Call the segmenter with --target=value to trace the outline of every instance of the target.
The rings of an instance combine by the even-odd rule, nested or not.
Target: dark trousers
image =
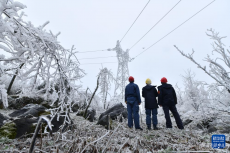
[[[128,102],[127,103],[128,119],[128,125],[130,128],[133,127],[133,119],[134,117],[135,128],[137,128],[135,129],[140,128],[139,121],[139,106],[137,102],[136,102],[133,104],[132,104]]]
[[[171,111],[174,117],[178,128],[180,129],[184,129],[183,124],[177,110],[175,105],[173,106],[163,106],[164,113],[165,115],[166,123],[166,127],[168,128],[172,128],[172,123],[170,117],[169,110]]]
[[[151,128],[151,119],[152,121],[153,127],[157,125],[158,121],[157,122],[157,117],[158,111],[157,113],[157,108],[153,109],[147,109],[146,107],[146,123],[149,128]]]

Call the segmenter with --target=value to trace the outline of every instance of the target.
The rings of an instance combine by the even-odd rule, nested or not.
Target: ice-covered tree
[[[177,83],[175,86],[175,89],[177,97],[177,102],[179,106],[180,104],[180,106],[184,104],[184,99],[183,98],[184,94],[184,90],[183,92],[180,87],[179,87]]]
[[[229,93],[230,91],[230,80],[229,73],[230,73],[228,70],[230,67],[230,53],[229,49],[226,48],[222,41],[222,39],[226,37],[223,37],[219,36],[219,33],[214,31],[213,29],[209,29],[207,35],[208,36],[215,41],[213,43],[212,45],[213,49],[212,53],[217,53],[217,55],[215,58],[211,58],[210,54],[209,56],[208,54],[204,61],[208,62],[209,67],[209,71],[208,68],[205,66],[201,66],[193,57],[193,55],[195,51],[193,49],[191,54],[188,53],[188,54],[185,53],[176,46],[175,47],[183,56],[189,59],[207,74],[217,82],[217,86],[221,86],[226,88]]]
[[[101,90],[100,93],[102,96],[103,103],[104,105],[104,109],[108,109],[109,105],[109,102],[107,105],[107,97],[109,93],[107,92],[110,90],[111,86],[111,81],[113,81],[114,77],[113,79],[113,75],[110,69],[109,71],[107,68],[104,68],[100,70],[100,83],[99,85]]]
[[[60,33],[54,35],[51,31],[47,32],[44,28],[49,22],[45,23],[39,27],[35,27],[31,22],[27,22],[23,20],[24,13],[19,14],[19,10],[26,8],[26,6],[18,2],[11,0],[0,0],[0,49],[4,50],[9,56],[0,55],[0,61],[9,66],[7,69],[3,69],[5,75],[13,76],[9,84],[7,93],[10,93],[11,86],[12,86],[16,77],[22,81],[21,95],[36,95],[43,96],[43,98],[51,100],[53,105],[55,103],[57,107],[50,110],[53,118],[56,116],[65,116],[65,123],[70,123],[67,113],[71,110],[71,106],[78,101],[76,93],[79,87],[75,83],[75,81],[83,77],[84,71],[79,66],[77,58],[76,59],[74,45],[70,50],[66,49],[58,43],[57,37]],[[36,90],[41,79],[45,83],[45,87],[40,90]]]
[[[220,111],[230,112],[230,103],[229,98],[230,100],[230,95],[228,91],[227,92],[226,88],[222,87],[217,85],[217,83],[213,84],[212,84],[208,86],[209,98],[210,102],[208,106],[206,107]]]
[[[187,105],[191,106],[197,111],[201,110],[200,109],[200,106],[207,101],[208,97],[208,93],[205,89],[204,84],[205,86],[205,83],[200,81],[195,80],[195,74],[193,74],[189,69],[183,77],[184,87],[184,96],[183,100],[185,105]]]
[[[5,87],[5,85],[0,85],[0,99],[2,102],[4,107],[7,108],[8,106],[8,102],[7,95]]]

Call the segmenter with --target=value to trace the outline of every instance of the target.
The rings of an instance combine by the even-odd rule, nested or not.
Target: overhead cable
[[[150,0],[149,0],[145,6],[142,10],[137,17],[128,30],[125,34],[120,41],[120,44],[124,38],[130,30],[139,17],[147,6],[149,4]]]
[[[118,56],[109,56],[105,57],[100,57],[88,58],[83,58],[77,60],[79,60],[92,59],[107,58],[116,57]]]
[[[93,52],[106,51],[114,51],[110,49],[105,49],[107,50],[100,50],[88,51],[79,51],[76,53],[84,53]]]
[[[172,11],[181,1],[181,0],[175,4],[162,18],[158,21],[156,21],[158,22],[154,24],[142,37],[133,45],[132,46],[129,50],[130,50],[138,43],[152,30],[155,26],[159,23]]]
[[[146,49],[140,53],[136,56],[135,55],[134,59],[139,56],[146,51],[155,45],[163,39],[169,35],[180,27],[195,16],[206,8],[214,2],[216,0],[214,0],[200,10],[193,15],[189,18],[183,22],[178,26],[165,35],[161,38]]]
[[[116,62],[103,62],[101,63],[84,63],[80,65],[84,65],[95,64],[99,64],[110,63],[118,63]]]

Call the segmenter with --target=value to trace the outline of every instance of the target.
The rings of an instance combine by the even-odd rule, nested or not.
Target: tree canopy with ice
[[[16,77],[21,81],[21,95],[32,96],[43,96],[44,99],[51,100],[53,103],[58,101],[58,107],[51,109],[51,113],[53,117],[56,115],[60,116],[63,112],[67,123],[70,122],[66,114],[70,111],[73,104],[77,102],[76,94],[77,90],[80,86],[75,84],[76,81],[83,77],[85,73],[79,66],[74,46],[70,49],[66,49],[58,42],[57,38],[60,33],[54,35],[51,31],[47,32],[44,28],[49,22],[45,22],[42,26],[35,27],[31,22],[27,22],[22,19],[25,15],[22,11],[19,15],[19,11],[27,7],[19,2],[5,0],[1,0],[0,11],[1,15],[0,22],[1,25],[0,30],[0,47],[4,52],[9,54],[9,57],[4,56],[4,54],[0,56],[0,61],[6,65],[5,67],[1,66],[1,76],[6,75],[11,76],[12,78],[8,86],[7,93],[9,94]],[[37,89],[41,82],[45,84],[45,88]],[[6,93],[3,89],[1,89],[2,97],[4,97]]]

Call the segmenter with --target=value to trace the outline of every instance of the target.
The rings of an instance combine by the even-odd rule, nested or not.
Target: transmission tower
[[[118,64],[117,74],[115,87],[114,96],[121,96],[121,97],[123,101],[121,102],[124,102],[124,98],[125,86],[127,85],[128,81],[129,74],[128,63],[130,61],[129,54],[129,50],[123,51],[120,45],[120,43],[118,39],[116,46],[113,50],[115,50],[117,54]]]

